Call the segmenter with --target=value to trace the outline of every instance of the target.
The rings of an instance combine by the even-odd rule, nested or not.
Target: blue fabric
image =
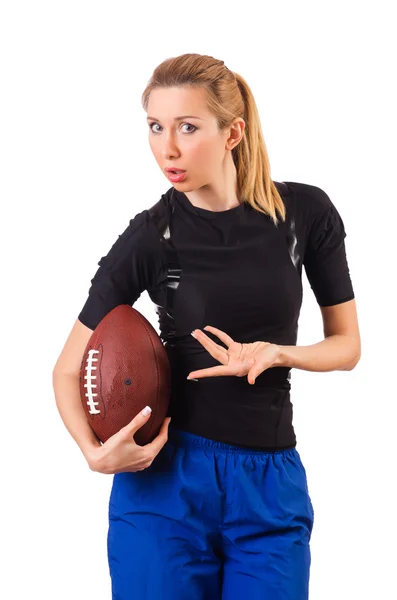
[[[109,504],[108,554],[113,600],[259,600],[307,600],[311,557],[309,544],[314,520],[313,508],[308,490],[305,470],[296,448],[271,452],[255,451],[214,441],[176,429],[170,424],[168,441],[148,469],[141,471],[114,474]]]

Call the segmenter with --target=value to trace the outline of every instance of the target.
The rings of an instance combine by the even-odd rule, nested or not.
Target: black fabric
[[[265,370],[251,386],[245,377],[206,377],[196,382],[185,380],[189,372],[220,364],[190,335],[192,330],[211,325],[224,331],[238,342],[254,342],[260,340],[286,345],[296,345],[302,297],[302,266],[320,307],[334,305],[354,298],[344,245],[345,228],[338,211],[325,192],[316,186],[294,182],[275,183],[285,202],[287,219],[276,227],[270,217],[243,203],[227,211],[215,212],[193,206],[186,195],[172,187],[150,208],[136,215],[105,257],[101,258],[84,306],[77,318],[93,330],[108,312],[118,304],[133,304],[144,290],[148,291],[158,316],[160,335],[167,350],[172,369],[172,389],[170,409],[173,425],[201,436],[227,443],[267,450],[296,446],[290,390],[290,367],[275,367]],[[204,332],[217,343],[224,345],[214,334]]]
[[[338,304],[354,298],[347,261],[344,239],[346,235],[343,221],[339,213],[327,194],[321,188],[305,185],[302,191],[307,202],[312,205],[312,213],[311,226],[308,233],[304,262],[306,274],[319,305],[324,307]]]
[[[140,296],[143,291],[150,287],[152,281],[161,265],[156,264],[157,258],[152,251],[154,241],[156,245],[157,236],[151,239],[148,234],[149,226],[148,210],[144,210],[131,219],[127,227],[114,243],[108,253],[100,259],[98,263],[99,267],[93,277],[86,301],[78,317],[80,321],[88,327],[94,330],[105,315],[118,305],[123,304],[133,305]]]

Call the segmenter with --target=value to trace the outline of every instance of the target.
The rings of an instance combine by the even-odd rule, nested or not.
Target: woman
[[[210,56],[187,54],[165,61],[156,68],[142,98],[148,121],[150,146],[158,165],[173,184],[157,203],[136,215],[100,262],[86,300],[54,370],[54,388],[61,417],[94,471],[114,474],[109,507],[108,552],[113,599],[165,600],[308,599],[310,560],[310,540],[314,516],[304,468],[297,450],[290,397],[290,374],[292,367],[312,371],[351,370],[360,359],[360,339],[353,288],[346,259],[344,222],[327,194],[316,186],[294,182],[277,183],[271,180],[269,162],[254,98],[244,79]],[[86,422],[79,398],[78,379],[80,360],[89,337],[102,318],[118,304],[133,304],[145,289],[156,306],[160,330],[173,369],[170,411],[156,440],[141,448],[134,443],[133,433],[151,417],[141,414],[102,446]],[[303,265],[323,318],[325,339],[310,346],[296,346],[298,321],[302,298],[301,268]]]

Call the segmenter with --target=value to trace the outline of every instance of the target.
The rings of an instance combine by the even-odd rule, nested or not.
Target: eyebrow
[[[181,120],[187,118],[192,118],[201,120],[205,120],[201,118],[196,116],[190,115],[185,115],[183,116],[175,117],[174,120],[175,121]],[[160,120],[154,117],[147,116],[147,120],[149,119],[157,121],[161,121]]]

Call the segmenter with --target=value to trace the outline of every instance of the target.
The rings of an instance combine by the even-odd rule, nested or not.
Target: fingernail
[[[198,381],[198,379],[192,378],[188,376],[187,379],[187,380],[192,381]]]
[[[196,334],[193,332],[195,331],[191,332],[191,335],[196,339],[197,339]]]
[[[152,409],[148,406],[146,406],[141,412],[143,416],[147,416],[148,415],[152,412]]]

